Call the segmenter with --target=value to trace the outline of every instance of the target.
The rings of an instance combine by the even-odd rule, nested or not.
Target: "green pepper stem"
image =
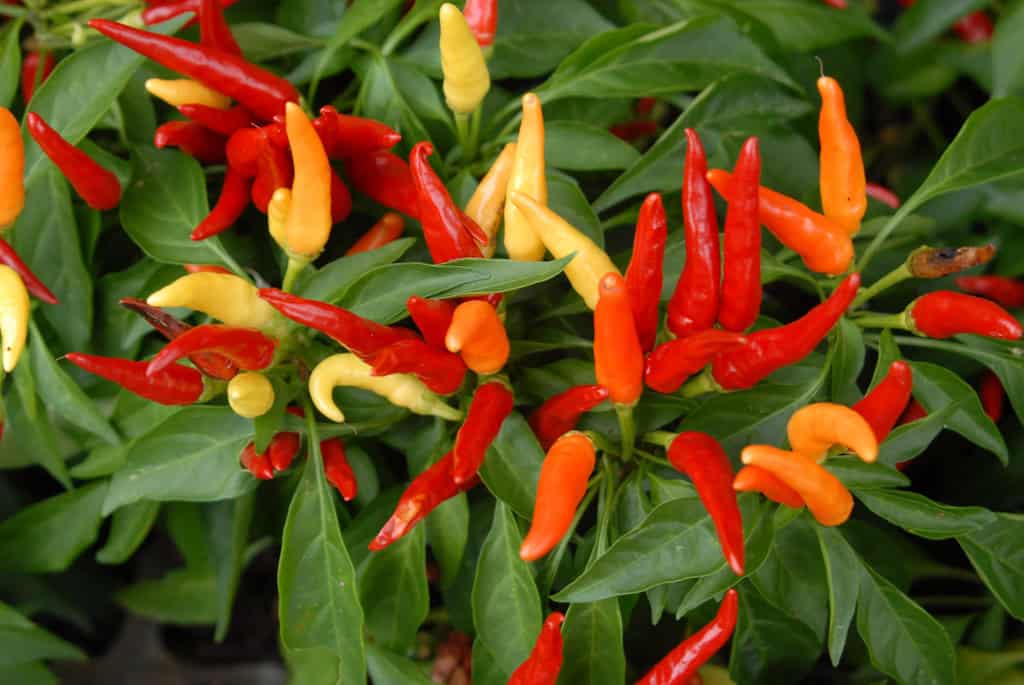
[[[879,294],[892,287],[904,281],[914,277],[910,270],[908,260],[878,280],[870,286],[861,290],[852,302],[850,309],[855,310]]]
[[[632,405],[628,405],[616,404],[615,407],[618,418],[621,433],[622,445],[622,460],[629,461],[632,457],[632,453],[634,448],[636,437],[636,428],[633,413],[633,409]]]
[[[308,264],[309,260],[297,259],[290,256],[283,280],[282,289],[286,292],[290,292],[299,276]]]
[[[908,316],[906,311],[894,314],[866,312],[861,315],[851,317],[851,321],[862,328],[887,328],[903,330],[911,330],[912,328],[908,320]]]
[[[691,398],[720,390],[708,370],[706,370],[698,376],[688,381],[679,391],[681,397],[686,398]]]
[[[641,436],[641,441],[647,443],[654,444],[666,449],[676,437],[676,434],[668,431],[652,431]]]

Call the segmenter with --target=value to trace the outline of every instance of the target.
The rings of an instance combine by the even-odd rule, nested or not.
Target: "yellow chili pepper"
[[[543,258],[545,244],[542,236],[532,229],[517,207],[510,200],[514,192],[527,196],[541,206],[547,206],[548,196],[545,171],[545,135],[543,114],[539,97],[531,92],[522,97],[522,116],[512,171],[507,186],[507,195],[505,207],[505,223],[504,244],[511,259],[522,261],[538,261]]]
[[[0,336],[3,345],[2,364],[5,372],[13,371],[24,348],[28,327],[30,305],[28,292],[20,276],[10,267],[0,265]]]
[[[13,225],[24,206],[24,185],[23,181],[24,165],[24,148],[21,130],[18,122],[8,109],[0,107],[0,159],[0,230],[4,230]]]
[[[417,414],[437,416],[447,420],[456,421],[462,418],[462,413],[448,405],[414,376],[406,374],[393,374],[385,376],[372,376],[373,368],[349,352],[327,357],[314,368],[309,378],[309,393],[318,410],[328,418],[339,423],[345,422],[344,415],[333,400],[334,387],[343,386],[358,387],[382,396],[397,406],[404,407]]]
[[[237,375],[229,381],[227,389],[228,403],[232,410],[240,416],[247,418],[255,418],[266,414],[274,404],[275,396],[273,386],[269,380],[261,374],[253,372],[245,372]]]
[[[270,235],[280,247],[286,248],[285,227],[291,205],[292,193],[291,188],[283,187],[275,190],[268,203],[267,210],[268,227]]]
[[[147,297],[147,304],[159,307],[185,307],[202,312],[231,326],[260,329],[276,338],[283,337],[284,320],[270,304],[259,297],[257,288],[247,281],[233,274],[199,272],[186,275]]]
[[[794,412],[787,425],[787,432],[790,445],[793,450],[816,460],[824,458],[832,445],[839,444],[845,446],[866,462],[875,462],[878,454],[878,443],[874,432],[867,420],[852,408],[838,404],[822,402],[808,405]]]
[[[292,191],[292,200],[285,225],[286,248],[290,256],[310,260],[320,254],[330,235],[331,227],[331,166],[322,142],[311,121],[296,103],[286,103],[286,129],[295,170]]]
[[[189,79],[181,79],[171,80],[151,78],[145,82],[146,91],[175,108],[184,105],[196,104],[218,109],[228,109],[232,103],[230,98],[196,81]]]
[[[529,229],[542,238],[543,244],[554,257],[561,258],[575,252],[575,256],[565,268],[565,273],[574,289],[579,293],[589,308],[594,309],[599,298],[599,282],[604,275],[610,272],[622,275],[606,253],[588,237],[548,208],[526,195],[518,192],[512,192],[511,202],[528,223]]]
[[[854,506],[853,498],[849,491],[837,478],[809,457],[795,452],[790,452],[766,445],[749,445],[742,450],[741,459],[744,464],[757,466],[769,472],[795,491],[802,497],[808,509],[818,522],[826,526],[840,525],[848,519]]]
[[[489,238],[486,245],[481,246],[481,251],[485,257],[492,257],[496,248],[496,240],[506,200],[508,186],[514,164],[517,147],[516,143],[508,143],[494,162],[477,187],[465,208],[465,213],[476,222]]]
[[[483,53],[461,11],[452,3],[446,3],[440,7],[440,50],[442,69],[444,77],[443,88],[447,103],[451,110],[457,114],[466,115],[476,111],[490,88],[490,78]]]

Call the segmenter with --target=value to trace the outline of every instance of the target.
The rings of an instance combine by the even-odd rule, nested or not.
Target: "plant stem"
[[[299,276],[308,264],[309,262],[306,260],[295,259],[290,257],[287,266],[283,281],[282,290],[286,292],[290,292]]]
[[[852,303],[850,309],[855,310],[877,295],[894,286],[906,280],[914,278],[906,261],[898,267],[879,279],[869,287],[861,289]]]
[[[864,314],[853,317],[849,320],[862,328],[889,328],[903,330],[910,330],[905,311],[893,314],[866,312]]]
[[[666,449],[676,437],[676,434],[668,431],[653,431],[643,434],[641,437],[641,441],[647,443],[654,444]]]
[[[618,418],[621,433],[622,443],[622,457],[623,461],[628,461],[632,458],[632,454],[636,438],[636,430],[632,406],[616,404],[615,407]]]
[[[717,391],[718,387],[708,371],[704,371],[698,376],[690,380],[683,386],[679,392],[681,397],[686,398],[691,398]]]

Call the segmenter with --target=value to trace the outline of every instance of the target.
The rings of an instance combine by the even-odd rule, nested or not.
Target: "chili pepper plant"
[[[441,0],[8,0],[0,6],[0,419],[0,683],[121,682],[124,676],[181,683],[254,681],[311,684],[623,685],[803,683],[1000,684],[1024,681],[1023,352],[1019,319],[1024,297],[1024,3],[984,1]]]

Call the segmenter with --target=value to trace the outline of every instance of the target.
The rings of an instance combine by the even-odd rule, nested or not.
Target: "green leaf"
[[[332,28],[330,22],[321,22],[315,15],[297,12],[293,15],[300,24],[308,22],[306,26],[296,26],[294,31],[287,28],[288,22],[281,21],[283,25],[256,22],[244,23],[232,23],[231,28],[232,32],[247,59],[256,63],[268,61],[322,47],[324,43],[310,36],[321,34],[324,27],[330,32]],[[335,10],[345,6],[332,2]],[[281,4],[281,11],[283,14],[285,3]],[[310,35],[295,32],[295,30],[302,31]]]
[[[369,270],[395,262],[415,243],[414,238],[403,238],[371,251],[359,253],[334,260],[319,270],[310,279],[303,281],[296,294],[311,299],[330,302],[340,299],[351,284]]]
[[[10,108],[15,96],[18,92],[22,59],[19,37],[23,23],[23,19],[17,18],[8,20],[7,25],[0,33],[0,107]]]
[[[400,4],[401,0],[356,0],[346,10],[337,30],[329,39],[326,47],[319,57],[312,81],[312,88],[309,100],[313,100],[313,94],[327,67],[339,50],[364,31],[376,23]]]
[[[11,427],[4,432],[9,441],[6,446],[15,449],[21,458],[27,458],[26,463],[34,463],[40,465],[68,490],[72,487],[63,455],[58,450],[55,431],[44,408],[38,404],[34,379],[30,370],[31,365],[29,349],[24,349],[21,356],[21,362],[13,372],[13,385],[14,393],[8,397],[7,412],[7,421]]]
[[[492,526],[481,550],[472,592],[473,617],[477,632],[477,640],[493,654],[495,670],[501,674],[501,682],[506,682],[510,675],[528,656],[540,631],[541,623],[540,599],[528,566],[519,557],[521,537],[510,509],[500,501],[495,508]],[[473,672],[475,682],[477,674],[477,650],[474,646]]]
[[[600,247],[604,248],[605,244],[604,235],[599,220],[578,183],[571,176],[549,173],[547,178],[548,188],[548,206],[566,221],[586,235]]]
[[[548,165],[561,169],[585,171],[627,168],[639,158],[640,154],[633,146],[611,134],[607,129],[601,128],[579,121],[552,121],[545,125],[545,160]]]
[[[238,457],[245,444],[251,439],[252,429],[251,422],[235,414],[227,406],[206,406],[197,405],[185,408],[132,442],[125,452],[126,465],[112,477],[104,506],[105,515],[123,506],[145,499],[160,501],[214,501],[236,497],[253,488],[256,484],[251,475],[240,467]]]
[[[829,459],[822,465],[830,472],[841,480],[846,487],[867,490],[904,487],[910,484],[910,479],[895,468],[881,463],[866,463],[851,455],[850,457]]]
[[[827,636],[828,650],[833,666],[837,666],[842,656],[851,624],[853,620],[860,587],[861,563],[855,552],[840,532],[834,527],[814,526],[824,563],[828,588],[830,609]]]
[[[21,683],[30,683],[34,685],[58,685],[58,678],[41,662],[31,662],[8,666],[0,666],[0,682]]]
[[[206,535],[206,545],[216,581],[217,610],[214,640],[220,643],[226,636],[230,623],[235,596],[245,563],[249,537],[249,532],[254,510],[254,494],[250,492],[238,498],[207,504],[202,509],[204,528]]]
[[[24,508],[0,524],[0,570],[11,572],[34,573],[47,573],[65,571],[82,551],[96,540],[101,522],[101,508],[106,491],[106,483],[92,484],[46,499]]]
[[[1024,94],[1024,57],[1019,49],[1019,42],[1024,33],[1024,3],[1018,1],[1002,14],[997,24],[992,43],[993,83],[992,97],[1000,97]]]
[[[992,512],[981,507],[958,507],[939,504],[918,493],[883,489],[870,490],[855,490],[856,497],[869,509],[877,515],[895,525],[916,535],[930,539],[946,539],[971,533],[995,522],[998,518]]]
[[[623,628],[619,605],[617,599],[608,599],[596,602],[570,605],[562,630],[564,660],[557,682],[563,685],[619,685],[625,681],[626,668],[624,651],[622,647]]]
[[[862,398],[857,386],[856,382],[864,365],[866,352],[860,327],[846,318],[842,318],[836,328],[836,333],[831,371],[831,388],[830,399],[834,402],[851,406]]]
[[[425,535],[423,526],[416,526],[410,533],[383,550],[372,553],[360,568],[359,577],[360,600],[365,616],[367,633],[376,645],[402,653],[412,649],[420,626],[426,618],[430,605],[426,574]]]
[[[131,585],[119,591],[115,597],[118,604],[131,612],[158,622],[180,625],[208,625],[216,622],[218,607],[216,580],[210,572],[185,569],[175,569],[158,579],[142,581]]]
[[[329,37],[335,32],[346,11],[347,3],[336,3],[329,0],[284,0],[277,8],[276,19],[278,24],[303,34],[324,38]],[[252,55],[246,50],[247,59],[258,62],[269,58]],[[240,26],[232,25],[232,31],[237,36]],[[272,44],[280,41],[268,36],[267,42]],[[240,45],[245,49],[246,45],[239,39]],[[279,27],[268,25],[274,28]]]
[[[157,502],[145,500],[120,508],[112,514],[110,532],[104,545],[96,554],[96,560],[101,564],[115,565],[123,563],[129,559],[144,541],[156,520],[161,505]]]
[[[513,411],[504,421],[498,435],[491,445],[484,462],[479,471],[482,481],[495,496],[522,516],[529,518],[532,514],[541,465],[545,455],[534,434],[520,413]]]
[[[410,63],[373,54],[358,62],[356,66],[362,80],[360,98],[362,114],[382,121],[401,133],[404,139],[413,142],[432,140],[430,124],[439,129],[450,128],[450,114],[439,93],[437,85]]]
[[[999,513],[996,521],[957,539],[981,578],[999,601],[1017,620],[1024,620],[1024,515]]]
[[[7,667],[15,665],[24,664],[43,659],[82,660],[86,658],[85,654],[73,645],[53,635],[34,624],[7,604],[0,602],[0,666]]]
[[[739,595],[739,614],[732,642],[732,651],[729,662],[731,676],[736,683],[791,683],[800,682],[813,666],[821,649],[821,642],[811,629],[788,612],[770,603],[752,586],[748,586]]]
[[[468,539],[469,529],[469,508],[466,493],[461,493],[445,501],[429,514],[424,522],[428,542],[440,569],[442,586],[449,586],[455,578],[460,568]]]
[[[962,336],[966,346],[956,345],[953,349],[962,354],[966,354],[985,365],[997,375],[1018,418],[1024,420],[1024,383],[1024,361],[1017,356],[1019,347],[1016,341],[1002,341],[976,336]]]
[[[411,659],[379,647],[370,643],[367,647],[367,665],[370,677],[375,685],[430,685],[433,681],[422,672]]]
[[[779,45],[793,51],[808,52],[858,38],[873,38],[888,41],[888,35],[865,13],[856,6],[852,6],[839,13],[821,3],[815,4],[791,0],[746,0],[735,7],[737,11],[754,19],[768,27]]]
[[[881,671],[893,677],[902,685],[923,685],[955,682],[953,651],[948,635],[938,622],[891,583],[868,566],[863,566],[857,612],[857,629],[869,651],[872,664]]]
[[[944,0],[940,2],[934,1],[916,3],[901,14],[893,30],[893,45],[905,52],[912,51],[944,33],[956,20],[973,11],[990,4],[992,0]]]
[[[282,642],[287,649],[297,651],[328,650],[340,663],[340,682],[365,683],[364,615],[360,604],[354,569],[341,536],[331,490],[323,473],[319,449],[313,447],[290,505],[282,536],[282,547],[278,573],[279,607]]]

